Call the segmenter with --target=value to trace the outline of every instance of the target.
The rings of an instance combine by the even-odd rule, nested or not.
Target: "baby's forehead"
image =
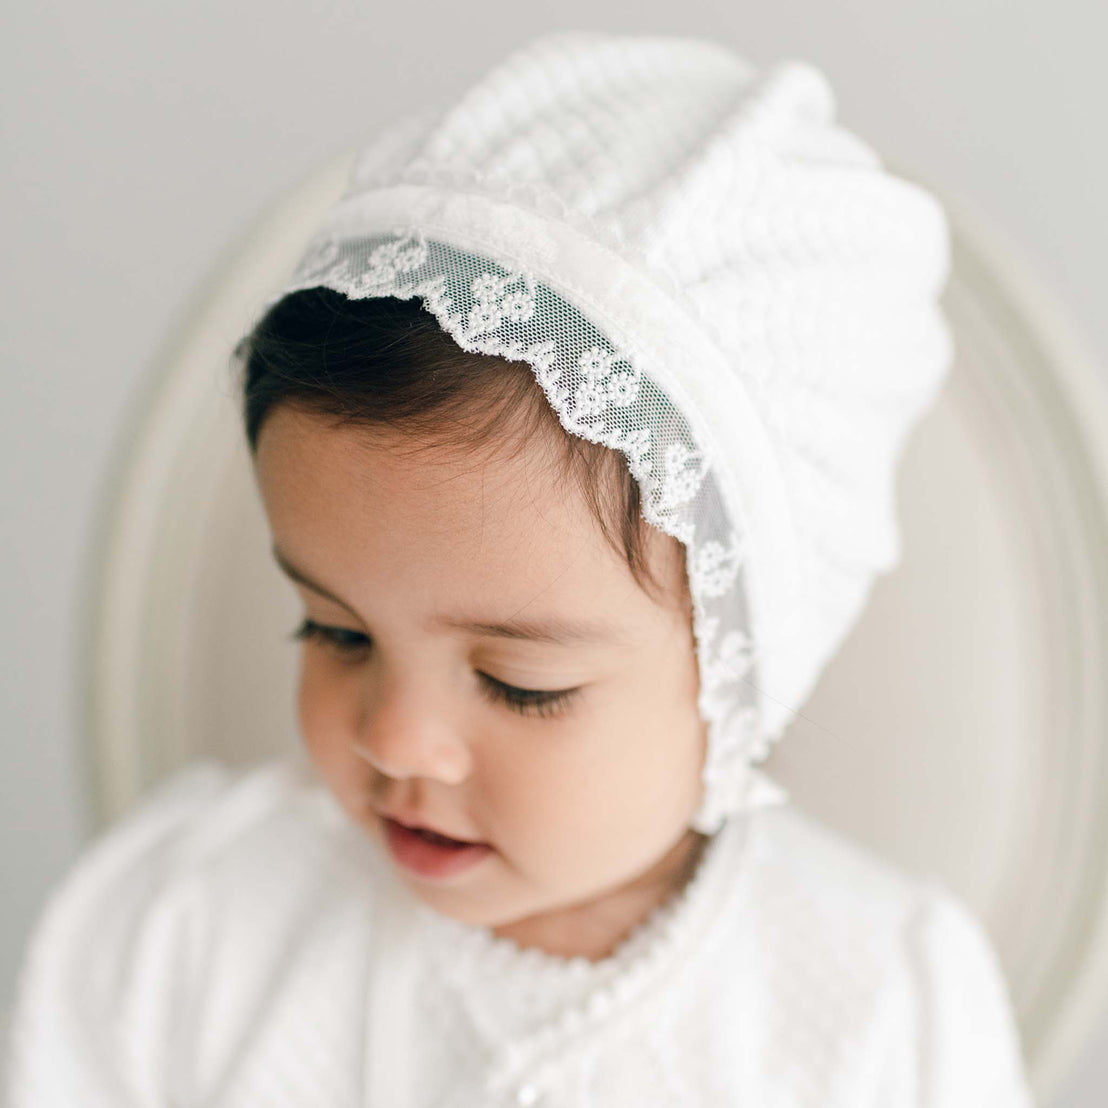
[[[551,560],[582,562],[603,548],[605,538],[582,493],[554,461],[549,447],[536,440],[515,448],[472,448],[434,442],[387,430],[331,426],[325,420],[277,415],[257,455],[269,499],[285,529],[304,533],[292,544],[297,547],[330,540],[356,543],[367,553],[403,550],[418,562],[462,556],[479,559],[472,566],[512,577],[528,574],[529,567]]]
[[[423,512],[461,534],[494,518],[502,526],[519,520],[526,530],[547,522],[564,531],[590,533],[595,529],[588,503],[565,458],[546,434],[524,437],[517,435],[485,443],[466,443],[425,435],[413,435],[391,429],[380,432],[376,429],[351,431],[348,452],[343,464],[350,465],[351,476],[364,475],[370,500],[392,495],[412,513]]]
[[[269,444],[272,468],[285,470],[285,480],[270,481],[271,521],[280,547],[335,567],[334,574],[353,581],[378,580],[409,597],[436,593],[436,610],[449,608],[443,599],[460,594],[478,600],[523,605],[542,598],[544,612],[571,614],[590,608],[650,617],[649,606],[658,599],[645,597],[616,541],[606,531],[582,487],[546,435],[472,447],[386,428],[336,427],[323,418],[290,417],[278,426]],[[643,523],[644,552],[657,576],[679,594],[684,584],[683,547],[674,539]]]

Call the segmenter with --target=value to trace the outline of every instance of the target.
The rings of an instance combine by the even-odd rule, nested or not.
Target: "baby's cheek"
[[[701,774],[707,746],[707,726],[699,717],[694,700],[685,696],[680,688],[661,675],[644,689],[643,696],[628,701],[622,727],[617,733],[622,741],[618,759],[624,768],[623,790],[635,798],[633,817],[641,823],[672,830],[684,823],[699,799]]]
[[[547,732],[534,725],[523,729],[493,750],[482,750],[480,795],[488,811],[490,827],[500,830],[520,852],[540,861],[546,856],[564,851],[571,841],[603,822],[604,809],[611,799],[610,771],[600,739],[589,731],[553,724]]]
[[[355,705],[327,667],[306,654],[302,661],[297,698],[298,725],[306,750],[325,778],[336,786],[350,779],[354,762],[360,761],[352,751],[356,729]]]
[[[297,695],[297,713],[300,732],[310,750],[315,753],[326,740],[326,736],[337,729],[339,712],[334,698],[328,695],[327,680],[322,669],[305,650],[302,656]]]

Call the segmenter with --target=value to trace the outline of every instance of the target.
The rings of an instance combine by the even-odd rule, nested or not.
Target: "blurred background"
[[[0,694],[7,720],[0,749],[0,1017],[8,1006],[21,951],[44,898],[94,832],[82,665],[91,569],[89,564],[124,427],[142,401],[165,344],[204,282],[261,210],[324,162],[364,139],[399,111],[463,86],[522,41],[544,30],[576,28],[715,36],[761,65],[792,55],[824,69],[837,93],[839,118],[894,163],[982,212],[1016,243],[1102,367],[1108,365],[1108,317],[1101,307],[1108,228],[1099,205],[1108,188],[1108,145],[1103,140],[1108,74],[1101,57],[1108,34],[1108,7],[1085,0],[1033,4],[1027,0],[856,0],[656,4],[567,0],[556,9],[480,0],[464,5],[391,5],[350,0],[193,0],[187,5],[134,0],[39,0],[6,6],[0,19],[0,109],[3,130],[0,202],[4,223],[0,446],[4,519],[2,611],[10,633],[2,654]],[[1056,1108],[1100,1107],[1108,1084],[1108,1022],[1074,1073]]]

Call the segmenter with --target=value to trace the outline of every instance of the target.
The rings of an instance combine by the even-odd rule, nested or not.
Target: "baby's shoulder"
[[[751,940],[760,952],[776,995],[819,996],[858,1011],[899,991],[905,1000],[919,989],[919,933],[940,927],[963,935],[981,928],[967,906],[935,874],[912,871],[791,803],[767,812],[756,822],[747,870],[747,890],[739,916],[744,938]]]
[[[95,883],[95,876],[136,877],[143,869],[157,872],[163,881],[201,872],[211,878],[225,871],[240,878],[268,858],[281,857],[286,874],[304,860],[338,848],[351,829],[334,799],[318,779],[310,764],[297,754],[288,754],[237,767],[213,758],[198,759],[176,770],[151,790],[85,848],[66,879],[75,882],[82,879]]]
[[[780,908],[783,915],[794,915],[802,928],[832,928],[831,933],[879,944],[883,942],[895,944],[900,951],[926,937],[940,934],[967,947],[983,948],[990,945],[983,920],[939,871],[909,868],[790,802],[766,812],[755,834],[753,878],[763,894],[759,901],[768,909]]]
[[[285,982],[308,970],[316,982],[330,965],[338,987],[362,954],[369,928],[363,926],[374,853],[370,840],[347,819],[308,765],[289,756],[243,768],[204,758],[175,772],[90,843],[51,891],[25,949],[17,981],[8,1056],[11,1087],[31,1091],[15,1103],[91,1103],[84,1094],[101,1080],[105,1064],[133,1089],[163,1088],[168,1044],[188,1044],[195,1058],[194,1080],[221,1072],[242,1028],[265,1025],[259,1014],[272,1010]],[[53,1095],[61,1081],[72,1094]],[[301,1004],[300,993],[289,988],[291,1000]],[[63,1074],[56,1063],[59,1056],[68,1060]]]
[[[756,826],[742,917],[768,1007],[777,1012],[784,1042],[808,1035],[829,1049],[824,1088],[855,1080],[856,1075],[836,1071],[835,1057],[883,1058],[888,1080],[897,1067],[934,1091],[936,1103],[1031,1104],[1020,1057],[1020,1041],[1003,967],[983,920],[937,872],[910,870],[790,803],[765,813]],[[973,1088],[981,1095],[963,1100],[959,1091]]]
[[[233,766],[213,758],[199,759],[173,772],[89,843],[51,889],[32,934],[33,946],[58,948],[69,934],[94,937],[103,952],[114,937],[122,955],[142,927],[149,931],[152,921],[201,909],[218,910],[221,901],[252,905],[251,915],[268,912],[270,925],[279,902],[304,895],[305,883],[323,883],[345,865],[372,865],[372,854],[342,814],[332,796],[314,776],[310,765],[290,754],[247,766]]]
[[[865,843],[832,826],[791,802],[765,811],[756,824],[754,847],[754,880],[761,886],[763,904],[795,910],[824,926],[833,922],[842,928],[863,929],[877,933],[893,933],[903,928],[918,910],[921,898],[935,894],[935,876],[907,870]]]
[[[210,762],[180,772],[178,781],[171,780],[163,790],[171,796],[175,788],[186,787],[190,776],[208,774],[213,783],[206,796],[188,814],[172,844],[172,864],[181,871],[201,875],[207,880],[249,881],[251,875],[262,877],[266,866],[279,860],[284,885],[297,876],[306,877],[336,865],[370,863],[374,856],[365,833],[357,829],[311,766],[300,754],[288,754],[238,769]],[[165,801],[160,789],[146,804],[155,812]]]
[[[160,887],[150,894],[185,904],[213,935],[220,933],[225,941],[249,943],[252,929],[271,935],[305,929],[304,906],[310,904],[313,920],[321,920],[330,909],[366,908],[371,891],[380,878],[381,860],[367,834],[346,815],[310,763],[298,754],[288,754],[244,767],[208,762],[184,769],[155,792],[107,838],[117,837],[121,845],[140,835],[144,822],[170,819],[172,826],[162,842],[147,849],[146,865],[160,872]],[[179,813],[175,822],[168,816],[171,809]]]

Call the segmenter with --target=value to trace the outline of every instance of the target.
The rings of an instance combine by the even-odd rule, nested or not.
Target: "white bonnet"
[[[623,451],[640,486],[645,517],[685,543],[700,675],[699,711],[709,725],[704,798],[692,826],[711,834],[732,811],[784,799],[785,791],[755,769],[806,698],[863,607],[874,577],[897,565],[900,544],[893,496],[896,468],[906,436],[935,398],[952,360],[952,338],[937,302],[949,268],[948,229],[943,209],[926,189],[886,172],[872,149],[836,123],[834,95],[823,73],[806,62],[787,59],[760,72],[720,42],[692,37],[558,32],[529,41],[453,100],[401,118],[361,152],[343,198],[329,211],[291,280],[268,304],[297,289],[323,285],[351,296],[417,296],[462,347],[527,361],[566,430]]]

